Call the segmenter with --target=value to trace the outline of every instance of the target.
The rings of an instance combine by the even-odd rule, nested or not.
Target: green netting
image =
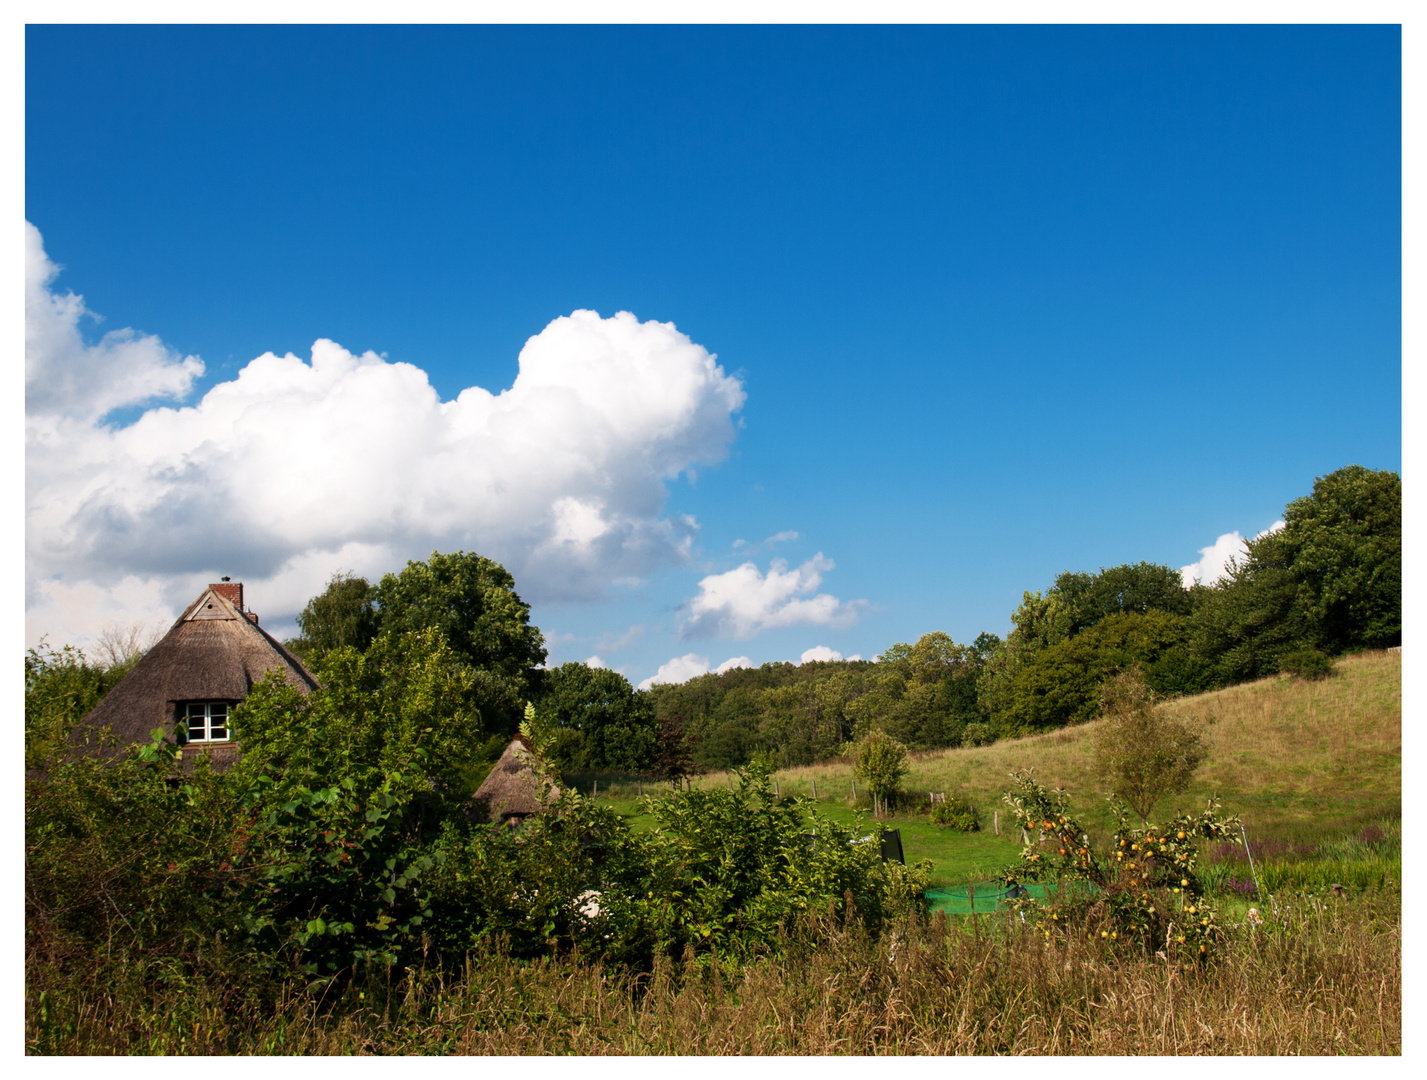
[[[941,912],[958,915],[993,912],[1017,895],[1028,895],[1033,898],[1042,899],[1055,893],[1059,885],[1025,884],[1017,891],[997,881],[985,881],[967,885],[931,888],[924,892],[928,913]],[[1085,882],[1066,883],[1066,888],[1094,888]]]

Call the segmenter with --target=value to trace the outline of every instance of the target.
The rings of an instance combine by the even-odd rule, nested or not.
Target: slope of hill
[[[1401,652],[1389,650],[1343,657],[1331,678],[1316,682],[1277,676],[1159,706],[1201,720],[1210,755],[1186,794],[1163,800],[1155,815],[1162,819],[1202,805],[1207,796],[1218,794],[1227,813],[1239,813],[1252,839],[1302,843],[1335,840],[1381,822],[1401,818]],[[992,830],[993,811],[1006,809],[1002,800],[1012,770],[1031,767],[1048,787],[1066,787],[1083,822],[1103,838],[1113,824],[1091,756],[1092,737],[1098,721],[980,748],[933,751],[913,758],[905,786],[909,792],[944,791],[963,793],[980,809],[985,832],[977,834],[944,833],[928,824],[925,815],[897,814],[889,824],[902,828],[908,859],[934,858],[939,879],[1002,866],[1014,856],[1014,839],[1005,828],[998,839]],[[852,765],[844,759],[776,773],[782,794],[816,795],[828,813],[839,818],[852,816]],[[727,783],[726,773],[703,776],[701,786]]]

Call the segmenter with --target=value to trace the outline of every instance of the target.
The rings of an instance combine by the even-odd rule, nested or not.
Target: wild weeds
[[[1243,842],[1225,841],[1213,846],[1212,860],[1205,868],[1204,877],[1209,890],[1244,898],[1259,897],[1257,885],[1270,894],[1285,890],[1319,891],[1336,887],[1358,891],[1388,888],[1401,878],[1401,832],[1398,823],[1386,819],[1337,840],[1250,839],[1248,848],[1255,868],[1252,872]]]
[[[335,989],[329,983],[270,984],[267,995],[234,993],[221,979],[138,968],[109,974],[107,983],[80,979],[27,994],[26,1039],[31,1053],[555,1054],[1397,1054],[1401,1048],[1400,897],[1386,891],[1348,900],[1289,897],[1259,926],[1230,927],[1228,944],[1216,964],[1189,966],[1147,951],[1114,957],[1089,935],[1046,939],[1029,926],[992,919],[905,921],[876,938],[857,921],[810,914],[806,926],[789,931],[783,954],[734,965],[662,959],[643,975],[565,959],[514,960],[488,944],[453,971],[415,968]]]

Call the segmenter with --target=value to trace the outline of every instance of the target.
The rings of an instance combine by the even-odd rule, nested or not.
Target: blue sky
[[[1321,474],[1349,463],[1401,470],[1401,37],[1396,27],[416,28],[29,27],[26,40],[26,219],[34,228],[27,263],[27,637],[83,641],[107,625],[168,619],[214,574],[242,576],[251,603],[278,632],[335,568],[377,574],[436,548],[471,547],[511,565],[558,662],[595,656],[639,682],[674,658],[796,660],[813,646],[866,657],[937,628],[962,641],[1004,631],[1024,589],[1044,589],[1058,572],[1146,560],[1184,567],[1224,536],[1262,531]],[[529,385],[491,405],[465,389],[509,390],[528,339]],[[310,361],[319,338],[340,344],[321,376],[275,359]]]

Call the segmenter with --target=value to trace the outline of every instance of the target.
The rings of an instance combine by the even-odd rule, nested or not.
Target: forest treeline
[[[533,701],[543,745],[557,766],[571,772],[648,772],[680,748],[701,768],[739,767],[757,758],[782,767],[836,756],[867,731],[879,728],[914,750],[976,745],[1089,720],[1097,708],[1099,686],[1109,674],[1139,664],[1151,689],[1162,695],[1195,693],[1321,662],[1345,652],[1401,644],[1401,480],[1397,473],[1351,466],[1316,479],[1312,492],[1285,507],[1283,529],[1247,542],[1248,553],[1219,583],[1185,587],[1177,570],[1146,562],[1060,574],[1046,589],[1025,592],[1005,639],[987,632],[964,644],[937,630],[890,646],[873,661],[770,663],[637,690],[619,673],[571,662],[545,671],[540,639],[503,568],[475,555],[440,556],[371,584],[360,578],[338,577],[299,617],[303,635],[289,645],[308,657],[345,644],[365,649],[378,635],[420,625],[438,625],[484,678],[480,704],[490,736],[513,733],[522,700]]]
[[[1330,658],[1350,651],[1393,646],[1401,643],[1401,480],[1397,473],[1349,466],[1316,480],[1312,492],[1285,507],[1283,529],[1247,542],[1248,554],[1218,583],[1185,588],[1177,570],[1146,562],[1058,575],[1045,591],[1025,591],[1005,640],[985,632],[967,645],[934,631],[911,643],[896,643],[871,662],[785,663],[707,675],[650,690],[657,717],[677,717],[696,740],[695,759],[709,767],[737,766],[761,751],[785,765],[804,764],[834,754],[875,726],[915,749],[981,744],[1089,720],[1098,708],[1100,684],[1111,674],[1138,664],[1157,695],[1192,694],[1289,670],[1319,667]]]

